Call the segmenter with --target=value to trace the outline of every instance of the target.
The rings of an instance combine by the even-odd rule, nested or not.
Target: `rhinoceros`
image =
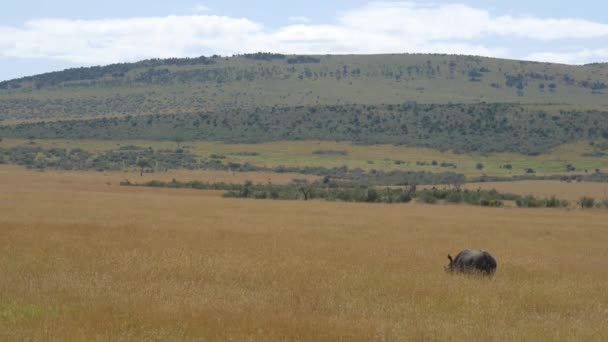
[[[486,251],[482,250],[463,250],[454,258],[448,254],[449,264],[445,269],[447,273],[452,273],[456,272],[470,274],[478,274],[482,275],[493,276],[497,267],[497,263],[494,257]]]

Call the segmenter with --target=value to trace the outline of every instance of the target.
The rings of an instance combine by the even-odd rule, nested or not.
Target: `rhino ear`
[[[451,255],[449,253],[448,256],[447,256],[451,264],[453,261],[453,259]]]

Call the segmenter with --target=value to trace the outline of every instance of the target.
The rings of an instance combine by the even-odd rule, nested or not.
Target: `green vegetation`
[[[482,182],[506,182],[513,181],[536,180],[557,180],[567,182],[608,182],[608,173],[596,172],[594,173],[570,175],[547,175],[539,176],[534,174],[520,175],[516,175],[508,177],[482,176],[468,179],[471,182],[479,183]]]
[[[53,121],[0,126],[0,136],[5,137],[60,139],[98,139],[117,140],[134,139],[173,140],[177,135],[183,140],[223,141],[229,143],[258,143],[291,140],[320,140],[351,141],[358,144],[395,144],[467,152],[516,152],[534,155],[544,153],[561,144],[586,139],[608,139],[608,112],[590,111],[583,114],[578,112],[563,112],[558,115],[549,115],[543,111],[531,112],[519,105],[493,104],[469,104],[423,105],[407,103],[399,105],[356,105],[256,108],[249,110],[236,109],[225,112],[204,112],[191,114],[136,116],[87,120]]]
[[[0,82],[0,120],[17,119],[76,117],[90,117],[104,115],[130,115],[169,114],[261,108],[350,104],[370,105],[399,104],[409,101],[438,104],[459,103],[467,104],[481,102],[496,103],[557,104],[562,110],[570,105],[585,106],[605,106],[608,102],[605,93],[608,86],[607,66],[603,64],[572,66],[465,56],[419,54],[347,56],[290,56],[275,54],[251,54],[226,58],[217,56],[180,59],[154,60],[66,70],[8,81]]]
[[[100,67],[81,68],[0,82],[0,120],[7,121],[0,128],[0,137],[88,139],[137,139],[174,140],[178,145],[185,140],[255,143],[278,141],[319,140],[349,141],[359,144],[393,144],[468,152],[495,152],[500,151],[541,154],[562,143],[608,138],[608,98],[603,94],[608,88],[607,65],[568,66],[465,56],[433,55],[317,56],[299,56],[259,53],[226,58],[217,56],[186,59],[151,60]],[[598,157],[605,155],[605,150],[597,149],[589,154]]]
[[[347,151],[343,150],[316,150],[312,152],[314,153],[313,154],[319,155],[332,156],[345,156],[349,153]]]
[[[549,198],[539,198],[532,195],[520,197],[515,200],[518,207],[533,208],[560,208],[567,207],[571,204],[566,200],[561,200],[553,196]]]
[[[332,181],[326,178],[320,182],[309,182],[305,180],[296,180],[286,185],[264,184],[254,184],[248,181],[244,184],[210,183],[196,181],[190,182],[180,182],[176,180],[169,182],[153,181],[142,184],[138,184],[127,181],[120,183],[124,186],[134,186],[157,187],[181,189],[214,190],[226,190],[225,197],[285,200],[305,200],[322,199],[330,201],[362,202],[375,203],[406,203],[411,201],[416,192],[416,186],[401,188],[388,188],[381,189],[357,183]]]
[[[257,171],[287,173],[292,172],[379,185],[414,184],[456,184],[464,182],[499,182],[529,180],[556,180],[568,182],[608,182],[605,159],[592,157],[581,157],[591,148],[589,143],[563,146],[546,155],[528,156],[509,154],[458,154],[428,149],[420,149],[388,145],[368,146],[329,142],[281,142],[266,144],[238,145],[196,142],[182,142],[178,149],[173,141],[133,141],[47,140],[5,139],[0,144],[0,164],[16,164],[32,169],[42,170],[46,169],[110,171],[114,170],[150,173],[178,169],[242,172]],[[525,172],[531,165],[539,172],[530,174]],[[565,172],[568,164],[577,169],[573,172]],[[483,170],[476,169],[479,162],[485,166]],[[506,161],[510,168],[504,166]]]
[[[524,196],[508,193],[501,193],[495,190],[463,190],[456,186],[448,189],[439,189],[434,187],[429,189],[419,189],[414,185],[395,188],[371,186],[354,182],[337,181],[326,178],[321,181],[309,182],[305,180],[295,180],[291,183],[286,185],[264,184],[254,184],[250,181],[244,184],[212,183],[197,181],[181,182],[174,179],[170,182],[152,181],[141,184],[134,183],[127,180],[121,183],[122,186],[137,186],[182,189],[213,190],[221,190],[226,191],[223,197],[261,199],[286,200],[312,200],[316,199],[332,201],[379,203],[408,203],[414,199],[418,202],[428,204],[466,204],[487,207],[503,207],[505,201],[514,201],[517,207],[532,208],[566,208],[570,206],[570,202],[553,196],[549,198],[539,198],[532,195]],[[585,197],[578,203],[584,208],[593,208],[595,204],[595,199]]]
[[[608,198],[605,198],[598,201],[597,200],[596,206],[597,208],[608,209]]]
[[[227,197],[284,200],[307,200],[320,199],[332,201],[379,203],[406,203],[414,199],[420,202],[431,204],[441,203],[462,203],[481,206],[496,207],[502,206],[504,200],[516,200],[520,196],[500,193],[495,190],[461,190],[457,188],[447,189],[439,189],[435,188],[418,190],[415,185],[396,188],[385,187],[381,188],[353,182],[346,182],[334,181],[327,178],[317,182],[309,182],[305,180],[296,180],[287,185],[263,184],[254,184],[250,181],[243,184],[211,183],[197,181],[187,182],[180,182],[174,179],[170,182],[152,181],[140,185],[127,181],[120,183],[124,186],[138,186],[172,188],[178,189],[223,190],[228,191],[223,195]]]
[[[435,173],[424,171],[402,171],[398,170],[388,171],[375,170],[367,171],[358,168],[352,169],[346,166],[330,168],[306,166],[302,167],[284,166],[268,167],[258,166],[247,163],[224,162],[225,156],[212,154],[205,158],[200,158],[189,151],[181,149],[173,150],[157,150],[130,145],[124,146],[116,149],[92,153],[76,147],[70,150],[63,148],[45,148],[33,145],[19,145],[8,149],[0,148],[0,164],[4,163],[21,165],[31,169],[44,170],[48,168],[66,170],[93,170],[97,171],[116,170],[138,170],[140,174],[166,171],[170,169],[211,170],[242,172],[263,171],[281,173],[297,173],[324,177],[331,179],[354,181],[362,184],[377,185],[428,184],[461,184],[466,180],[463,174],[448,172]]]
[[[578,202],[582,209],[587,209],[595,207],[595,199],[590,197],[584,196]]]
[[[418,202],[430,204],[435,204],[441,201],[448,203],[463,203],[472,205],[476,205],[488,207],[500,207],[504,205],[503,200],[512,201],[518,199],[517,195],[505,193],[500,193],[495,190],[483,190],[479,189],[474,191],[466,189],[462,191],[458,187],[450,189],[440,189],[434,188],[421,190],[415,195]]]

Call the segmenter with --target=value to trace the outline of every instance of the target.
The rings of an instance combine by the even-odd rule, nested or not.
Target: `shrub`
[[[519,207],[532,208],[536,208],[543,207],[544,205],[543,201],[539,199],[532,195],[527,196],[516,199],[516,205]]]
[[[484,165],[481,163],[477,163],[476,165],[476,169],[478,170],[482,170],[484,169]]]
[[[265,191],[260,191],[262,192],[255,192],[253,196],[256,199],[265,199],[269,198],[269,197]]]
[[[595,205],[595,199],[590,197],[584,196],[578,202],[582,209],[586,209],[593,208]]]
[[[348,151],[344,150],[316,150],[312,152],[314,153],[312,154],[318,155],[337,156],[344,156],[348,155]]]
[[[377,190],[372,188],[368,188],[370,189],[367,189],[367,193],[365,199],[366,202],[378,202],[379,200],[379,195]]]
[[[412,201],[412,197],[410,193],[406,192],[403,192],[399,194],[398,198],[398,202],[407,203],[411,202]]]
[[[433,196],[430,192],[428,192],[424,191],[426,192],[421,192],[417,197],[417,202],[429,204],[436,204],[437,202],[437,198]]]
[[[503,202],[499,200],[495,199],[490,199],[482,198],[479,203],[481,206],[488,207],[501,207],[503,206]]]
[[[237,152],[231,153],[231,155],[238,156],[258,156],[259,154],[258,152],[254,152],[244,151],[242,152]]]
[[[464,200],[463,199],[462,193],[454,191],[455,192],[451,192],[446,198],[446,201],[450,203],[460,203]]]
[[[599,208],[608,209],[608,198],[604,198],[604,199],[598,201],[596,205]]]
[[[223,194],[223,197],[228,198],[239,198],[240,196],[239,192],[235,191],[228,191]]]
[[[554,196],[551,197],[545,200],[545,207],[552,208],[558,208],[567,207],[569,206],[569,202],[566,200],[561,200],[557,198]]]

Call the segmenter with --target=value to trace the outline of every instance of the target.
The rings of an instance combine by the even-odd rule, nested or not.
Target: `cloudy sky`
[[[125,0],[84,1],[80,0],[21,0],[4,3],[0,12],[0,80],[74,67],[140,60],[145,58],[188,57],[217,54],[224,55],[262,51],[288,53],[336,54],[341,53],[455,53],[576,64],[608,61],[608,0],[591,1],[517,0],[504,1],[458,0],[400,1],[324,0],[290,1],[271,0],[259,1],[237,0],[175,0],[171,1]]]

